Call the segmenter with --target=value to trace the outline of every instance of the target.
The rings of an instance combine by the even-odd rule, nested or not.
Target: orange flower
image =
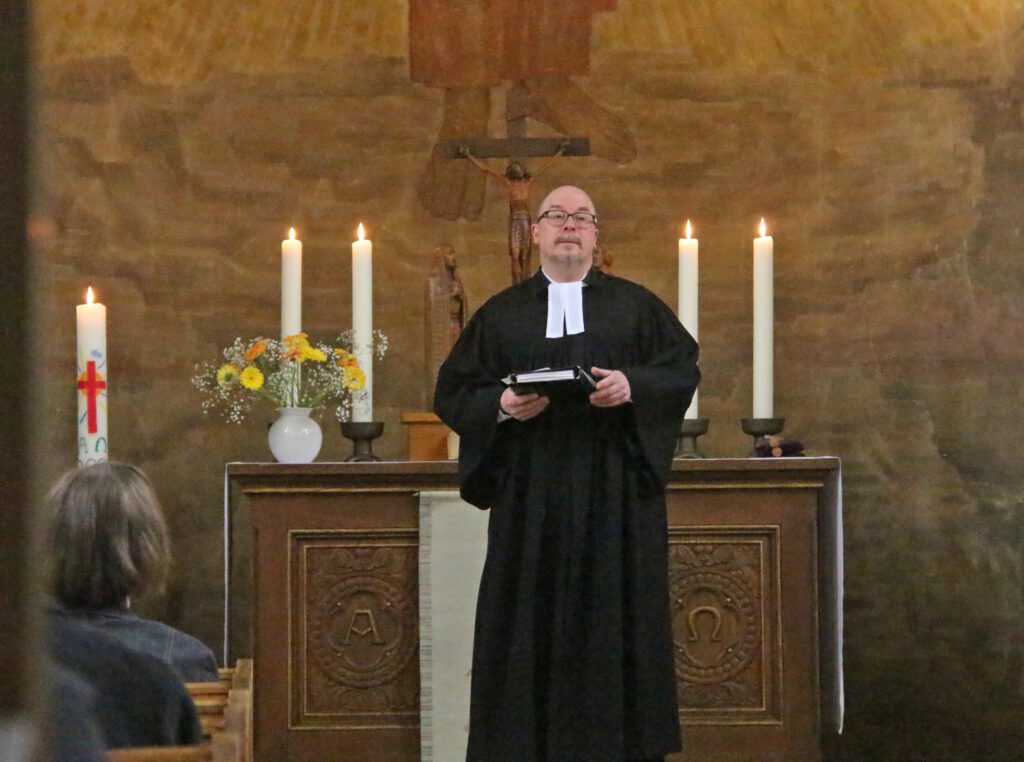
[[[358,367],[358,361],[354,354],[351,353],[344,349],[339,348],[334,350],[337,356],[336,363],[339,367],[346,368],[353,368]]]
[[[248,349],[244,356],[247,363],[251,363],[257,358],[264,354],[267,345],[265,340],[260,339]]]

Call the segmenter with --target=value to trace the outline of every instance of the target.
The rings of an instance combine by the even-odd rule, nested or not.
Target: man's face
[[[532,227],[533,242],[539,247],[541,265],[558,266],[575,270],[590,268],[593,262],[593,255],[598,233],[596,226],[581,226],[570,216],[561,224],[553,224],[552,220],[542,217],[546,211],[559,210],[570,213],[577,212],[595,213],[594,205],[588,195],[580,189],[572,186],[565,186],[552,191],[542,204],[538,214],[538,220]]]

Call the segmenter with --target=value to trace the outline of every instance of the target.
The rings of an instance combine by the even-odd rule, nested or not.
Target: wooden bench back
[[[253,664],[251,659],[239,659],[235,668],[221,668],[219,681],[185,683],[195,704],[206,742],[196,746],[155,747],[116,749],[109,752],[110,762],[253,762],[252,714],[252,692]]]
[[[209,742],[200,745],[188,746],[140,747],[113,749],[108,752],[108,759],[112,762],[213,762],[214,758],[212,746]]]

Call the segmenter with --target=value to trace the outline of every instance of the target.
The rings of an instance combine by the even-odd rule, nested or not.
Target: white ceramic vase
[[[276,460],[281,463],[309,463],[316,459],[322,445],[322,432],[318,423],[309,417],[312,408],[288,407],[278,408],[279,418],[269,427],[268,440],[270,449]]]

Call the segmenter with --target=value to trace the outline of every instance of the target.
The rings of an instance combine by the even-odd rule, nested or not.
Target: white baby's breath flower
[[[215,363],[205,362],[197,365],[191,383],[203,397],[201,409],[205,416],[217,411],[229,422],[242,423],[256,401],[263,401],[274,407],[319,407],[335,405],[338,419],[347,420],[350,415],[352,391],[345,385],[346,373],[352,373],[351,330],[340,336],[334,346],[311,342],[305,334],[289,337],[286,341],[263,338],[248,340],[239,337],[221,351],[222,361]],[[380,360],[387,350],[387,337],[375,330],[373,353]],[[262,375],[263,384],[254,382]],[[344,363],[337,359],[345,355]]]

